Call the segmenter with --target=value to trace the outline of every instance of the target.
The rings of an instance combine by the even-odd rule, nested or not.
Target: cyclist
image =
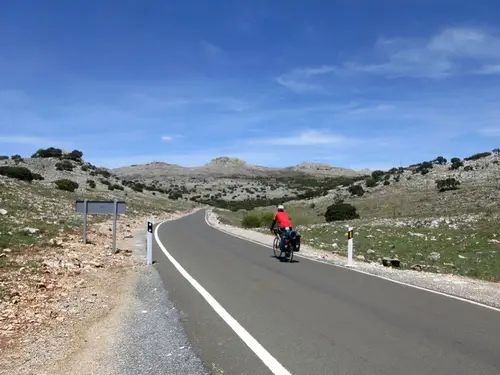
[[[290,219],[288,213],[285,212],[283,205],[278,205],[277,210],[270,228],[270,231],[273,232],[274,227],[277,221],[279,225],[279,232],[281,240],[280,247],[282,249],[284,248],[285,232],[292,230],[292,224]]]

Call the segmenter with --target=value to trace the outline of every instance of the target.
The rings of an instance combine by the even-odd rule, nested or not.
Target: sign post
[[[76,200],[76,213],[82,213],[84,217],[83,218],[84,225],[83,232],[83,243],[87,243],[87,214],[113,214],[113,223],[112,246],[112,252],[115,253],[116,251],[116,240],[117,220],[117,216],[125,214],[126,210],[126,203],[123,201],[92,201],[84,199],[86,200]]]
[[[352,227],[349,227],[348,230],[347,239],[348,237],[348,260],[347,264],[348,266],[352,266],[353,250],[353,236],[354,232]]]
[[[154,217],[150,216],[147,223],[147,264],[149,265],[153,264],[152,255],[152,247],[153,233]]]

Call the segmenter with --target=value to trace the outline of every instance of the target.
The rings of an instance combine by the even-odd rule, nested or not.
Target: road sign
[[[153,264],[152,255],[152,251],[153,233],[154,217],[152,216],[148,219],[147,226],[147,264],[149,265]]]
[[[117,219],[117,215],[121,215],[125,214],[126,210],[126,203],[123,201],[105,201],[83,200],[77,200],[75,207],[77,213],[82,213],[84,217],[83,239],[83,243],[86,243],[87,225],[87,214],[113,214],[112,248],[113,253],[116,252],[116,235]]]

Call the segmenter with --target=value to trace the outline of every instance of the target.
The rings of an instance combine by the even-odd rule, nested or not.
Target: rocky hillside
[[[164,189],[178,189],[184,198],[200,201],[209,201],[218,200],[229,201],[290,199],[294,197],[298,197],[311,190],[311,186],[319,180],[343,177],[354,178],[369,174],[369,170],[359,171],[322,164],[305,163],[285,168],[274,168],[252,165],[240,159],[224,157],[220,157],[203,166],[195,167],[184,167],[176,165],[158,162],[113,169],[112,173],[124,180],[156,185]]]

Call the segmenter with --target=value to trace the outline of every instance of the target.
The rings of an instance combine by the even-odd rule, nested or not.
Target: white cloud
[[[164,135],[166,136],[162,136],[161,139],[166,142],[172,141],[173,137],[171,136],[170,136]]]
[[[214,57],[222,53],[222,49],[216,45],[212,43],[205,41],[201,41],[200,45],[204,53],[209,56]]]
[[[0,143],[13,144],[20,144],[38,146],[42,147],[47,146],[54,146],[61,143],[50,139],[38,137],[26,136],[0,136]]]
[[[427,38],[379,38],[374,45],[374,53],[377,59],[367,63],[347,61],[338,66],[328,65],[312,68],[296,69],[280,76],[276,80],[279,84],[297,92],[318,91],[323,90],[323,82],[318,82],[317,77],[328,75],[341,77],[359,74],[384,76],[388,78],[406,77],[440,79],[456,75],[471,74],[500,74],[500,36],[480,29],[458,27],[445,29]]]
[[[285,137],[278,135],[274,138],[270,138],[251,140],[248,142],[252,144],[283,145],[284,146],[305,146],[322,145],[343,144],[348,141],[345,137],[317,131],[313,130],[309,130],[290,136],[285,136]]]

